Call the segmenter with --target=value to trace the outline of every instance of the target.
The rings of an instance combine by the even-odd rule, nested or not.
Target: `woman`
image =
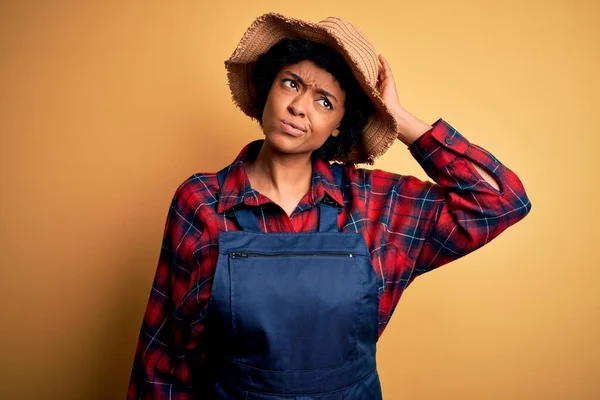
[[[376,345],[402,293],[416,277],[481,247],[527,214],[531,206],[519,178],[486,151],[468,141],[442,119],[430,125],[411,115],[400,105],[389,64],[350,23],[331,17],[317,24],[268,13],[254,21],[226,65],[233,99],[243,112],[258,120],[266,138],[248,144],[232,164],[215,173],[193,175],[178,188],[169,213],[160,260],[139,339],[127,398],[306,399],[382,399],[375,361]],[[404,143],[436,184],[382,171],[355,168],[355,163],[371,163],[397,139]]]

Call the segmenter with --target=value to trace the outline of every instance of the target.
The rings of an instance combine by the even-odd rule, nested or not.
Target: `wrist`
[[[432,128],[430,125],[419,119],[401,107],[391,111],[397,123],[398,129],[397,128],[398,139],[408,146],[409,146],[426,132]]]

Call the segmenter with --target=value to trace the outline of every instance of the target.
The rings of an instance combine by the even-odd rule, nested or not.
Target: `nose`
[[[306,115],[307,101],[307,93],[298,93],[292,100],[288,106],[288,112],[293,115],[303,117]]]

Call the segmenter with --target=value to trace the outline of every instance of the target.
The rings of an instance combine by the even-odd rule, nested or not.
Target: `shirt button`
[[[448,137],[445,138],[445,142],[447,145],[451,145],[453,142],[452,138]]]

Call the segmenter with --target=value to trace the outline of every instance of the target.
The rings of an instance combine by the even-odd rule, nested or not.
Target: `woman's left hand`
[[[378,77],[377,88],[384,102],[388,108],[393,114],[400,113],[403,109],[399,101],[395,80],[388,62],[381,53],[379,56],[380,65]]]
[[[380,67],[377,85],[376,87],[388,109],[396,119],[398,130],[398,139],[407,145],[411,144],[424,133],[428,130],[432,128],[429,124],[425,123],[408,112],[403,108],[399,101],[395,80],[388,62],[382,54],[379,55]]]

